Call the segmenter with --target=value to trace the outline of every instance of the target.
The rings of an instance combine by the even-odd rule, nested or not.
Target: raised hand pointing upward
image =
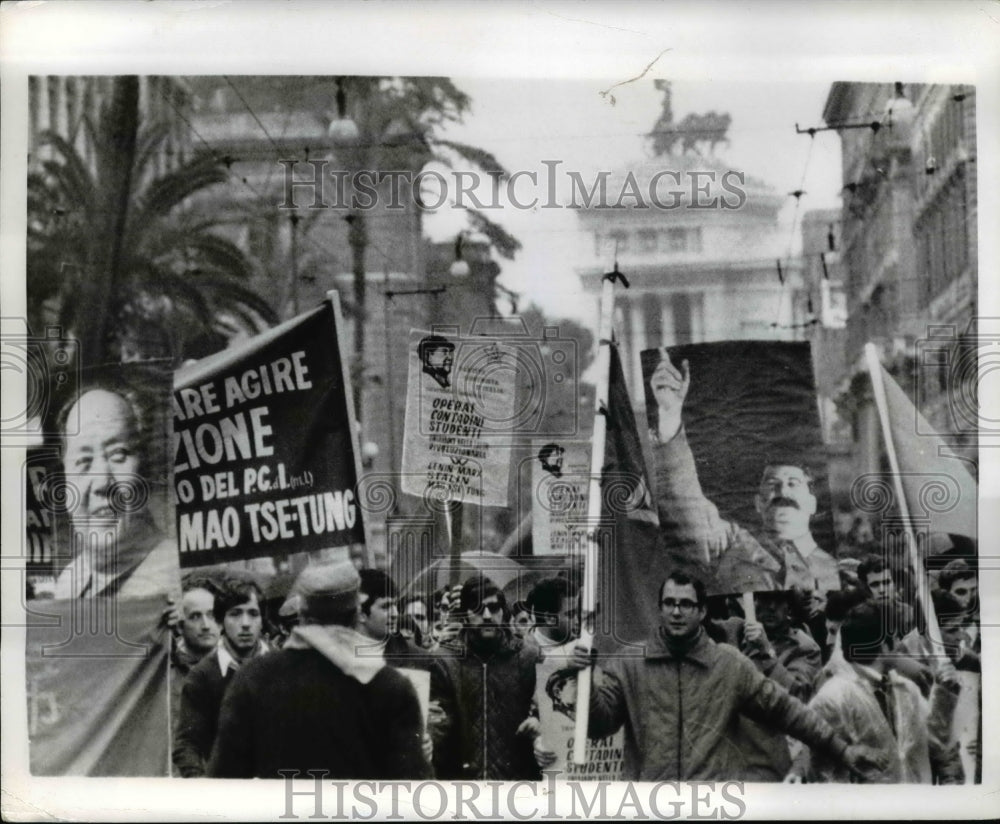
[[[682,360],[680,371],[673,365],[665,347],[661,352],[661,359],[650,379],[651,387],[658,406],[659,416],[658,434],[662,443],[674,437],[681,427],[681,410],[690,385],[689,365],[687,360]]]

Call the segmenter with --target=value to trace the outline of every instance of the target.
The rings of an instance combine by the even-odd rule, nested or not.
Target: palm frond
[[[278,316],[271,304],[251,289],[230,278],[210,272],[193,273],[191,283],[196,283],[200,290],[209,295],[219,309],[234,311],[239,306],[252,310],[261,316],[267,323],[278,323]]]
[[[493,154],[483,149],[460,142],[435,138],[432,142],[436,146],[442,146],[454,152],[464,160],[476,166],[489,174],[498,174],[502,180],[508,178],[510,174],[506,169],[496,158]]]
[[[187,238],[183,248],[185,252],[189,252],[194,261],[209,269],[221,272],[239,281],[245,281],[251,279],[255,273],[253,263],[237,245],[228,240],[208,232],[204,232]]]
[[[138,174],[149,167],[169,134],[170,130],[170,123],[159,121],[154,123],[146,125],[140,129],[138,140],[134,168]]]
[[[516,253],[521,250],[522,246],[518,240],[499,225],[492,221],[480,212],[465,207],[467,217],[475,230],[484,233],[489,239],[491,244],[501,256],[507,259],[513,259]]]
[[[137,200],[135,220],[139,226],[147,225],[155,220],[168,214],[192,195],[210,186],[225,182],[229,177],[219,162],[206,156],[192,161],[177,169],[151,182]]]

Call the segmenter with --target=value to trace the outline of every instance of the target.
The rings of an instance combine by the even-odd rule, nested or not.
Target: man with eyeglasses
[[[540,654],[536,645],[526,643],[512,633],[504,595],[494,583],[478,574],[462,584],[458,607],[464,619],[456,647],[441,645],[435,653],[435,663],[431,675],[431,699],[440,703],[443,717],[433,728],[435,776],[440,779],[509,780],[539,780],[540,772],[533,755],[533,738],[538,726],[529,718],[535,687],[536,667]]]
[[[751,661],[731,646],[711,642],[701,625],[706,613],[704,583],[679,572],[669,574],[660,589],[660,626],[648,641],[644,656],[610,656],[601,678],[595,678],[591,697],[588,735],[592,738],[605,738],[625,726],[625,756],[624,779],[646,781],[679,780],[725,780],[740,776],[743,767],[740,749],[732,742],[740,740],[738,726],[741,715],[794,737],[859,774],[883,763],[878,753],[850,744],[776,682],[762,675]],[[589,665],[594,653],[579,645],[572,660],[578,669]]]

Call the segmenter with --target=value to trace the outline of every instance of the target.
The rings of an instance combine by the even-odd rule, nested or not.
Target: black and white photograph
[[[998,589],[993,361],[1000,336],[996,236],[1000,18],[985,3],[745,3],[236,4],[161,1],[146,3],[1,3],[2,140],[3,776],[3,815],[13,821],[110,820],[742,818],[992,818],[1000,815],[995,746]]]

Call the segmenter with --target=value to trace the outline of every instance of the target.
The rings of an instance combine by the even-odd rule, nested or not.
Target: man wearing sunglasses
[[[511,780],[539,780],[540,773],[533,754],[533,735],[537,727],[529,717],[535,686],[535,667],[540,655],[537,646],[526,643],[511,632],[509,615],[503,593],[487,578],[477,575],[464,582],[458,604],[464,621],[457,644],[438,647],[431,676],[431,699],[440,703],[443,719],[433,727],[435,776],[440,779]]]
[[[644,656],[610,657],[603,678],[595,678],[591,698],[588,735],[592,738],[604,738],[625,727],[625,767],[622,779],[648,781],[739,779],[745,766],[738,746],[740,714],[795,738],[860,774],[883,763],[881,754],[864,747],[853,746],[773,680],[765,677],[750,660],[730,646],[711,642],[701,625],[705,615],[705,588],[701,581],[673,571],[660,587],[660,626],[647,643]],[[577,668],[591,664],[591,652],[579,645],[572,660]]]

